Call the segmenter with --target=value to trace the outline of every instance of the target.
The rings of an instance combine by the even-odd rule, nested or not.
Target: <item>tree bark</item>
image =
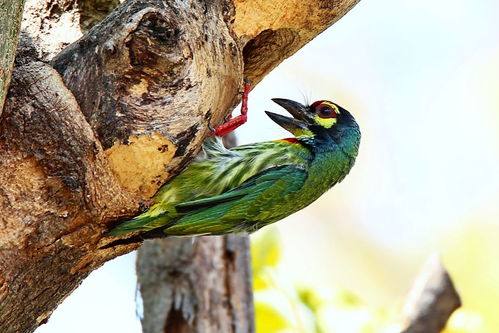
[[[16,51],[24,4],[24,0],[13,1],[11,0],[0,0],[0,50],[2,50],[0,53],[0,115],[1,115],[5,99],[8,89],[10,83],[13,64]]]
[[[160,185],[176,174],[195,156],[208,132],[208,123],[218,124],[237,102],[243,76],[257,82],[274,67],[346,13],[359,0],[311,1],[306,3],[299,1],[243,1],[221,0],[191,1],[130,0],[119,6],[105,19],[76,41],[98,16],[84,5],[100,1],[54,0],[27,0],[23,20],[21,38],[10,88],[0,121],[0,332],[29,332],[48,319],[53,310],[91,271],[110,259],[136,249],[140,243],[120,244],[119,238],[104,237],[103,233],[119,220],[137,214],[148,204],[148,200]]]
[[[138,281],[143,302],[144,315],[142,319],[143,333],[172,332],[242,332],[254,332],[251,274],[249,250],[249,241],[248,236],[230,235],[217,237],[175,238],[153,241],[148,241],[139,249],[137,261]]]
[[[404,321],[402,333],[439,333],[444,329],[452,313],[462,305],[460,297],[455,287],[449,274],[443,265],[438,254],[434,253],[427,261],[418,276],[411,290],[405,305],[403,313]]]

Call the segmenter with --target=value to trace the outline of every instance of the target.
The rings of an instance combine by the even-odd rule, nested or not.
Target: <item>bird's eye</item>
[[[329,106],[323,105],[324,106],[319,106],[318,111],[318,113],[317,113],[320,118],[335,118],[337,115],[335,111]]]
[[[332,102],[324,100],[320,100],[311,104],[310,108],[313,113],[319,117],[325,119],[338,117],[338,116],[340,112],[337,106],[337,105]]]

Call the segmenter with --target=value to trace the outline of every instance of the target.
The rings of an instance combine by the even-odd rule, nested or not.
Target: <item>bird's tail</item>
[[[104,235],[109,236],[117,236],[130,233],[137,231],[147,231],[155,229],[159,226],[167,224],[163,221],[165,220],[169,221],[169,217],[167,216],[168,212],[164,212],[160,214],[152,216],[150,215],[142,214],[129,220],[124,221],[109,231]]]

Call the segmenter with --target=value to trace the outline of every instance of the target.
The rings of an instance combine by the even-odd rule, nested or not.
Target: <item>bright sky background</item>
[[[310,102],[320,99],[331,99],[351,111],[360,123],[363,136],[358,160],[349,176],[310,207],[277,224],[284,250],[283,267],[293,281],[321,286],[339,285],[353,291],[374,307],[397,308],[401,303],[414,277],[430,253],[440,251],[460,290],[466,306],[483,315],[491,331],[499,331],[499,319],[494,319],[493,310],[498,308],[499,290],[498,238],[499,158],[499,42],[499,2],[490,0],[471,1],[441,0],[363,0],[337,23],[280,66],[254,89],[250,96],[250,122],[237,132],[241,144],[290,136],[265,116],[264,110],[283,112],[270,98],[278,97]],[[56,311],[47,324],[38,329],[36,333],[59,332],[141,332],[135,313],[134,253],[114,260],[92,274]]]

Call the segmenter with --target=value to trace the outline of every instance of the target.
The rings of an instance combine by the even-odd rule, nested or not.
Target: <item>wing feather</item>
[[[250,178],[238,187],[228,192],[218,196],[179,204],[184,211],[192,210],[163,231],[167,234],[176,235],[199,233],[222,234],[236,230],[241,231],[246,228],[250,229],[256,223],[271,223],[283,213],[273,209],[272,205],[277,205],[287,195],[301,189],[307,176],[303,167],[294,165],[286,165],[267,169]]]

